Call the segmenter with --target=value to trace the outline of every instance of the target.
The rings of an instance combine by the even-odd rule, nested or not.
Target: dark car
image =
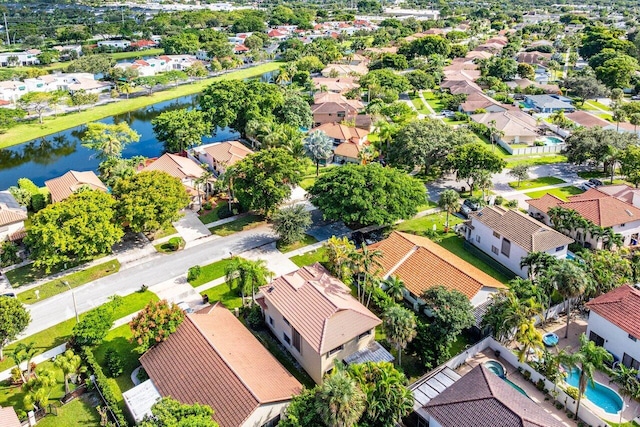
[[[460,210],[461,213],[466,217],[468,217],[471,212],[480,210],[481,209],[481,205],[477,202],[469,199],[466,199],[462,204]]]
[[[12,292],[8,292],[6,293],[0,294],[0,296],[13,298],[17,298],[16,294]]]
[[[598,179],[594,178],[590,178],[592,179],[589,179],[589,182],[597,187],[598,186],[602,186],[604,185],[602,181]]]

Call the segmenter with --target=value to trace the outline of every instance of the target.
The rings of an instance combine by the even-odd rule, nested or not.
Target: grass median
[[[239,232],[255,228],[266,223],[263,217],[256,215],[250,214],[245,216],[228,223],[218,226],[210,228],[209,229],[211,233],[220,236],[224,237]]]
[[[193,287],[197,287],[203,285],[207,283],[225,276],[225,270],[228,265],[232,262],[230,258],[226,258],[204,266],[201,266],[200,275],[195,279],[189,282]]]
[[[199,81],[195,83],[178,86],[146,96],[116,102],[91,108],[80,112],[52,117],[46,117],[42,126],[38,122],[22,123],[8,130],[0,136],[0,149],[52,134],[84,124],[102,119],[111,116],[125,113],[157,103],[184,96],[195,94],[200,92],[213,82],[222,80],[243,79],[258,76],[267,72],[277,70],[282,63],[273,62],[235,71],[219,76]]]
[[[295,256],[290,258],[291,261],[299,267],[307,266],[313,264],[317,262],[324,264],[328,263],[328,258],[327,251],[325,247],[321,247],[313,251],[308,252],[304,254]]]

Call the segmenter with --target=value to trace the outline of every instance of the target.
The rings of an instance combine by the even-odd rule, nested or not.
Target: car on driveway
[[[599,186],[603,186],[604,185],[602,181],[598,179],[594,178],[592,178],[587,181],[597,187]]]
[[[16,294],[12,292],[7,292],[0,295],[0,296],[13,298],[17,298]]]
[[[579,188],[585,191],[588,191],[589,189],[596,188],[596,185],[590,182],[591,181],[586,181],[579,186]]]
[[[481,208],[480,204],[478,202],[468,199],[466,199],[462,204],[460,210],[461,213],[467,218],[468,218],[470,213],[476,211],[480,210]]]
[[[444,117],[449,118],[453,117],[455,113],[453,111],[449,110],[442,110],[441,113]]]

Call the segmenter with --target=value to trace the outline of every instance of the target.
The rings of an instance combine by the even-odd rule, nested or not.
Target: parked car
[[[587,181],[597,187],[600,186],[604,185],[602,181],[598,179],[594,178],[592,178]]]
[[[481,209],[481,205],[477,202],[469,199],[466,199],[462,204],[460,210],[460,211],[464,216],[468,218],[469,214],[474,211],[477,211]]]
[[[585,191],[588,191],[589,189],[596,188],[596,185],[588,181],[583,183],[582,183],[579,188]]]
[[[12,292],[7,292],[0,295],[0,296],[13,298],[17,298],[16,294]]]
[[[635,95],[630,98],[633,100],[640,100],[640,95]]]
[[[442,110],[441,113],[444,117],[449,118],[453,117],[455,113],[453,111],[449,110]]]

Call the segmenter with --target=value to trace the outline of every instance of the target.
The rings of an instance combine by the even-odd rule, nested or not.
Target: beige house
[[[533,145],[536,140],[540,138],[539,129],[536,119],[516,108],[511,108],[501,112],[490,112],[479,114],[474,114],[470,116],[472,121],[486,125],[488,127],[495,126],[496,130],[502,133],[497,139],[508,144],[524,144]]]
[[[239,141],[225,141],[216,143],[195,147],[192,153],[193,157],[203,163],[208,165],[214,172],[217,175],[223,174],[229,166],[231,166],[243,159],[248,155],[254,152]]]
[[[50,193],[52,204],[64,200],[80,189],[84,187],[94,190],[106,192],[109,190],[93,171],[88,171],[82,172],[70,170],[69,172],[59,177],[45,181],[45,185]]]
[[[295,359],[318,384],[322,383],[324,375],[332,370],[336,361],[344,361],[354,363],[373,359],[370,355],[375,352],[377,360],[393,360],[392,356],[375,342],[375,327],[381,324],[381,320],[372,313],[352,296],[349,287],[334,277],[320,264],[316,263],[280,277],[262,288],[257,300],[264,312],[266,324]]]
[[[174,154],[167,153],[152,161],[142,168],[141,171],[161,171],[179,179],[185,188],[191,199],[191,204],[198,203],[200,194],[208,190],[207,186],[202,186],[199,191],[197,180],[202,177],[205,171],[201,166],[192,159]]]
[[[313,117],[314,127],[327,123],[338,123],[344,121],[357,120],[359,113],[364,107],[361,101],[357,100],[348,99],[339,94],[330,92],[324,92],[315,94],[314,102],[311,106]]]
[[[322,131],[334,141],[334,162],[343,163],[347,162],[356,163],[360,162],[359,154],[363,147],[368,144],[367,137],[370,132],[365,129],[343,125],[338,123],[326,123],[312,130],[312,132],[318,131]]]
[[[0,192],[0,242],[7,240],[13,241],[21,239],[25,237],[26,233],[24,226],[24,222],[27,218],[27,209],[19,204],[10,192],[5,190]]]

